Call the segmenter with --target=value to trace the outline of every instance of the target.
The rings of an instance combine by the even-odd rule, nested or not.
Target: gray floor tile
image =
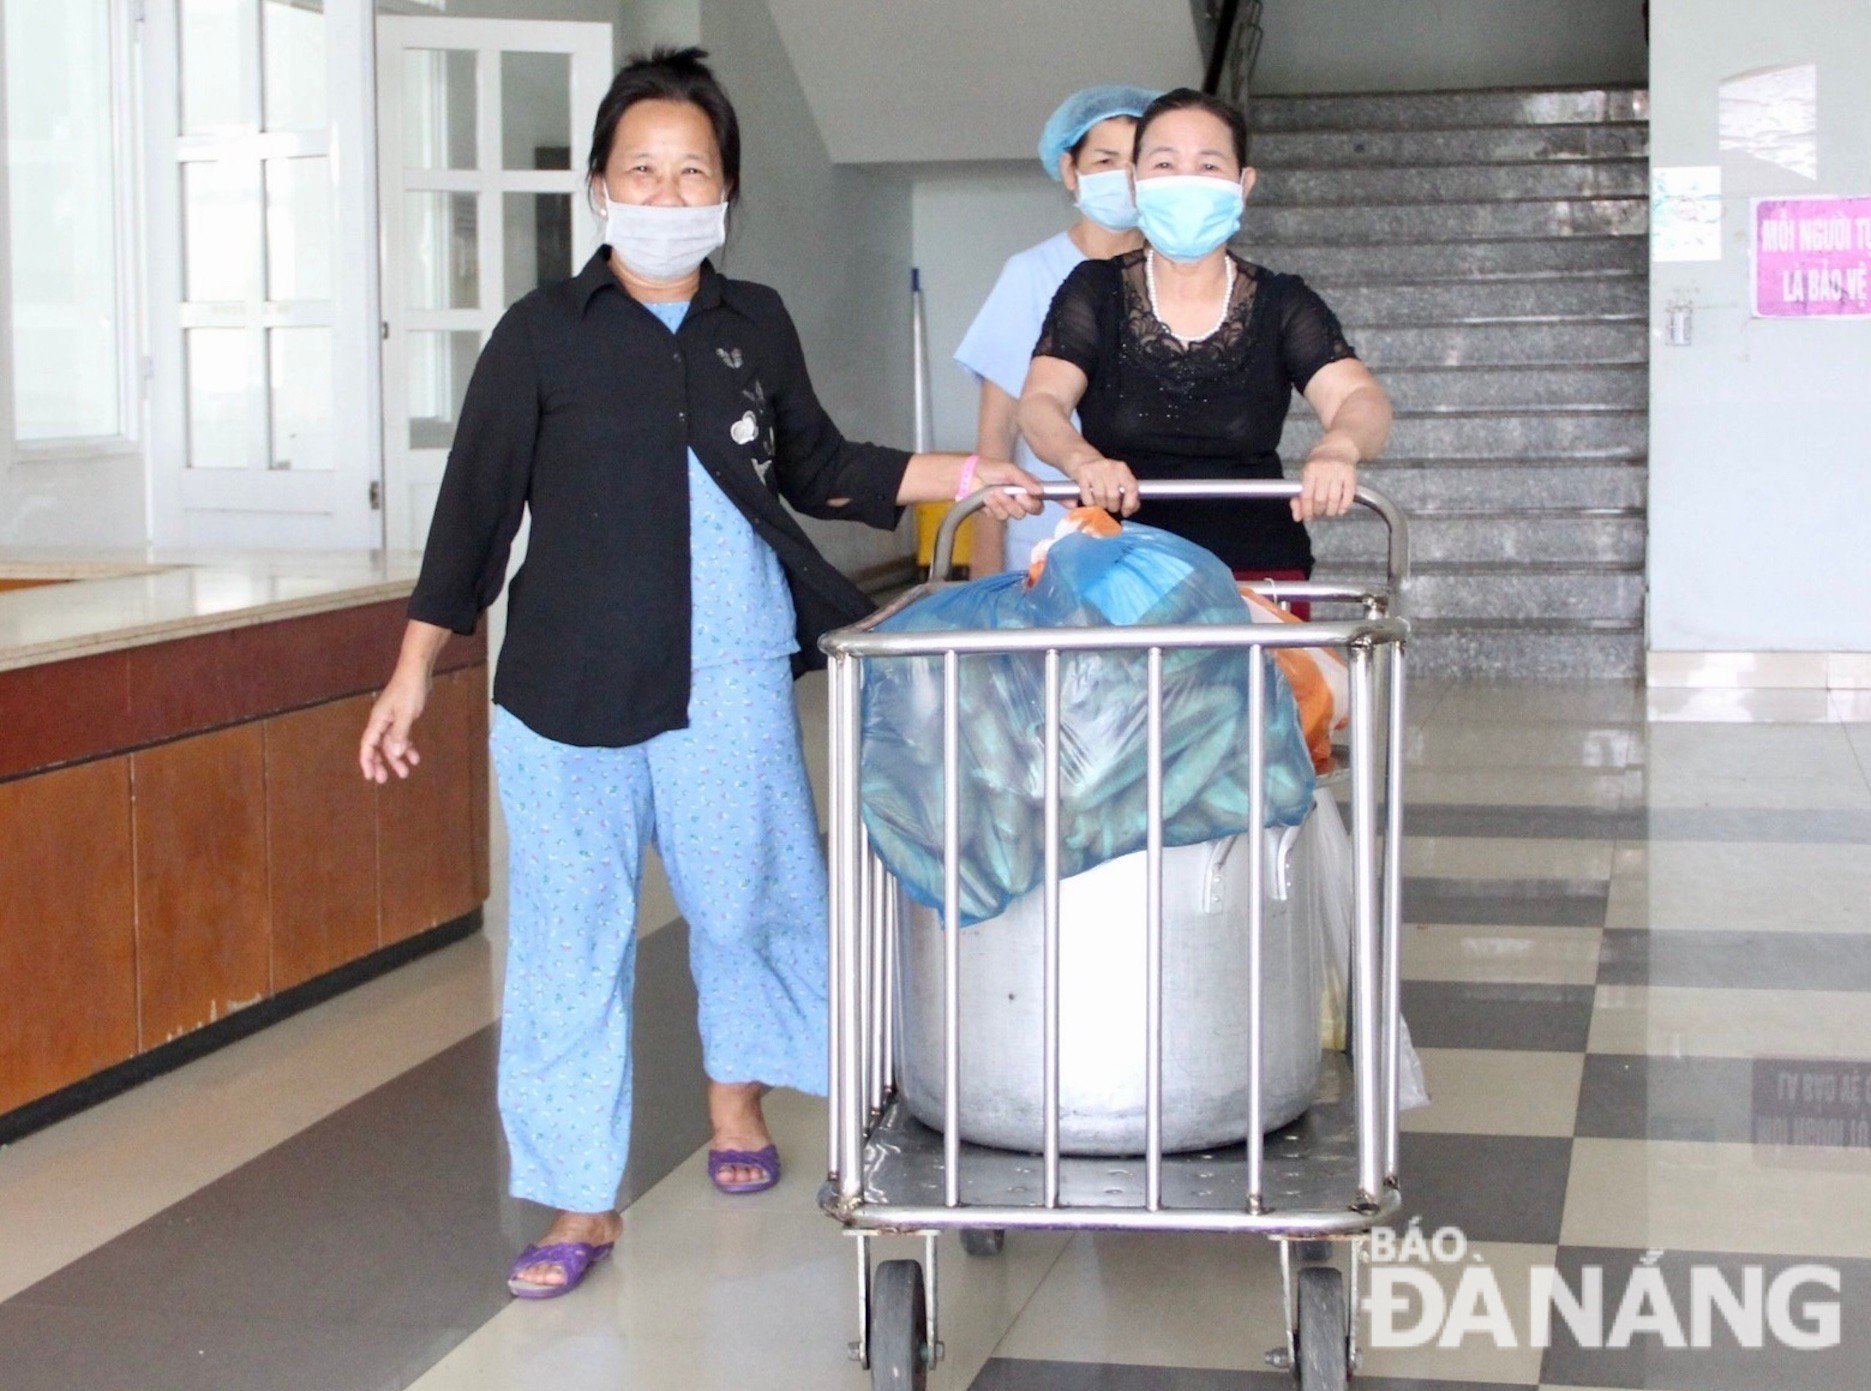
[[[514,1251],[539,1234],[545,1213],[506,1196],[506,1163],[494,1098],[495,1029],[490,1027],[395,1079],[0,1305],[0,1355],[7,1391],[80,1385],[274,1391],[287,1367],[296,1387],[400,1388],[509,1301],[501,1276]],[[674,925],[645,938],[639,958],[636,1128],[622,1202],[653,1185],[708,1138],[685,928]],[[7,1347],[32,1349],[29,1363],[6,1357]]]
[[[1401,982],[1402,1010],[1418,1047],[1527,1050],[1583,1052],[1588,1044],[1595,991],[1592,986],[1411,980]]]
[[[1712,988],[1871,991],[1871,937],[1839,933],[1710,931],[1671,928],[1663,930],[1607,930],[1601,939],[1599,983]]]
[[[1584,1060],[1575,1131],[1579,1137],[1746,1143],[1752,1138],[1753,1060],[1745,1059],[1588,1054]]]
[[[990,1361],[972,1383],[971,1391],[1273,1391],[1294,1386],[1292,1375],[1273,1371],[1255,1372],[997,1358]],[[1517,1388],[1511,1385],[1387,1378],[1357,1378],[1358,1391],[1535,1391],[1531,1386]]]
[[[68,1391],[75,1386],[113,1391],[228,1391],[232,1388],[318,1388],[322,1391],[400,1391],[473,1330],[466,1328],[407,1329],[323,1324],[305,1318],[245,1319],[209,1315],[184,1319],[154,1309],[29,1307],[17,1315],[9,1308],[0,1313],[0,1363],[7,1391]]]
[[[1602,927],[1605,921],[1610,882],[1562,879],[1485,879],[1406,876],[1403,888],[1403,916],[1408,923]]]
[[[1840,1287],[1836,1295],[1814,1285],[1803,1286],[1792,1302],[1796,1315],[1808,1303],[1836,1303],[1840,1315],[1837,1347],[1793,1350],[1776,1340],[1769,1328],[1760,1347],[1741,1346],[1719,1309],[1712,1317],[1709,1348],[1669,1348],[1659,1334],[1637,1334],[1623,1347],[1582,1347],[1562,1318],[1554,1317],[1553,1341],[1544,1358],[1541,1381],[1547,1386],[1584,1386],[1596,1388],[1693,1387],[1700,1391],[1829,1391],[1865,1385],[1871,1358],[1871,1261],[1831,1259],[1819,1263],[1838,1272]],[[1744,1289],[1743,1267],[1759,1265],[1769,1290],[1780,1273],[1802,1262],[1782,1257],[1758,1258],[1743,1254],[1675,1251],[1659,1254],[1620,1249],[1561,1247],[1556,1264],[1570,1291],[1579,1291],[1584,1267],[1602,1268],[1605,1312],[1601,1333],[1608,1336],[1637,1264],[1654,1259],[1686,1336],[1691,1330],[1691,1269],[1698,1266],[1720,1271],[1728,1288],[1738,1294]]]
[[[1459,837],[1578,839],[1633,839],[1871,844],[1871,812],[1847,809],[1784,810],[1695,807],[1616,810],[1585,807],[1418,802],[1405,807],[1405,834]]]
[[[1637,814],[1640,828],[1634,838],[1704,841],[1753,841],[1794,844],[1805,843],[1838,843],[1871,844],[1871,812],[1857,809],[1763,809],[1706,807],[1650,808]]]
[[[1571,1140],[1564,1138],[1406,1132],[1401,1136],[1400,1169],[1402,1207],[1390,1224],[1400,1230],[1417,1217],[1426,1235],[1443,1226],[1459,1227],[1470,1241],[1554,1244],[1559,1240],[1570,1168]]]

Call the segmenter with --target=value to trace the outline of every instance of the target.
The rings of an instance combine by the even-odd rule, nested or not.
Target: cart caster
[[[963,1228],[961,1232],[961,1243],[965,1252],[972,1257],[989,1258],[999,1256],[1004,1249],[1005,1229],[977,1228]]]
[[[1346,1298],[1342,1274],[1333,1268],[1307,1267],[1298,1272],[1297,1381],[1301,1391],[1346,1391],[1349,1378]]]
[[[925,1288],[921,1264],[914,1260],[892,1260],[879,1264],[873,1277],[868,1335],[871,1391],[925,1391],[930,1354],[927,1336]]]

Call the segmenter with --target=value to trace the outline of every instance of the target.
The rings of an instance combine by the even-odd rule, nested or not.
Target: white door
[[[151,531],[160,546],[370,548],[382,544],[374,496],[380,453],[377,285],[374,262],[376,178],[372,129],[373,0],[152,0],[143,11],[142,66],[148,134]]]
[[[612,33],[609,24],[383,16],[378,29],[378,95],[384,303],[383,447],[386,544],[392,549],[422,548],[467,381],[486,337],[505,309],[535,286],[573,274],[599,245],[599,230],[585,200],[583,166],[599,103],[612,77]]]

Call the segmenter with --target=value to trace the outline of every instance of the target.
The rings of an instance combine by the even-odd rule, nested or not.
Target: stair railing
[[[1231,101],[1245,109],[1249,99],[1252,76],[1262,43],[1262,0],[1198,0],[1199,11],[1207,21],[1204,26],[1209,38],[1207,65],[1202,90]]]

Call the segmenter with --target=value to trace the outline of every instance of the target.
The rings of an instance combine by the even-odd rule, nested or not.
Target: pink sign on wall
[[[1758,198],[1753,200],[1754,314],[1758,317],[1871,317],[1871,197]]]

